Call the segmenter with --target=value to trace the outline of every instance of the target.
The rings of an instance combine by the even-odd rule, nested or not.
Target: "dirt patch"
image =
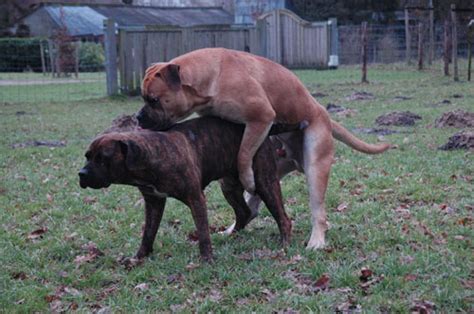
[[[352,132],[357,133],[381,135],[386,136],[384,135],[389,135],[397,133],[402,133],[402,132],[395,130],[380,128],[356,128],[352,130],[354,131]]]
[[[351,117],[357,114],[357,110],[353,109],[348,109],[342,106],[330,103],[326,106],[326,110],[330,113],[334,114],[340,117]]]
[[[36,140],[32,141],[29,141],[21,143],[12,144],[11,147],[15,149],[17,148],[36,147],[40,146],[53,147],[62,147],[66,146],[66,142],[64,141],[57,141],[51,140],[53,141],[43,140]]]
[[[124,132],[133,131],[141,129],[138,124],[138,120],[136,119],[135,115],[121,115],[116,118],[112,121],[111,126],[99,134],[105,134],[115,132]]]
[[[465,97],[461,94],[454,94],[450,97],[455,98],[462,98]]]
[[[375,98],[376,97],[372,94],[371,93],[362,91],[363,92],[354,92],[349,96],[345,98],[349,101],[368,100],[371,100]]]
[[[313,92],[315,93],[311,93],[311,97],[312,96],[315,98],[321,98],[326,97],[329,95],[319,92]]]
[[[454,111],[446,112],[439,118],[435,122],[435,127],[438,128],[452,127],[459,128],[470,127],[474,127],[474,113],[458,109]]]
[[[456,133],[452,136],[449,139],[447,143],[439,147],[439,149],[444,150],[448,150],[465,149],[474,150],[474,130],[465,130]]]
[[[389,126],[393,125],[394,126],[412,126],[415,124],[416,120],[418,120],[423,119],[418,115],[408,111],[398,112],[400,111],[395,111],[379,116],[375,121],[377,125]]]
[[[346,108],[342,106],[331,103],[328,103],[326,107],[326,110],[330,113],[342,112],[342,111],[346,110]]]
[[[393,102],[397,102],[404,101],[412,99],[412,97],[405,96],[401,95],[402,96],[395,96],[392,100]]]
[[[437,103],[427,104],[424,106],[429,107],[435,108],[439,107],[451,105],[453,103],[450,100],[446,99],[442,100],[442,101]]]

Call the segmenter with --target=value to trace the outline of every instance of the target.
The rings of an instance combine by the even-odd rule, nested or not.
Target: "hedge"
[[[34,71],[41,71],[41,65],[40,42],[43,39],[33,38],[0,38],[0,72],[20,72],[31,69]]]
[[[43,41],[43,48],[45,52],[46,63],[50,65],[49,54],[47,53],[48,45],[46,40],[37,38],[0,38],[0,72],[18,72],[29,71],[42,72],[41,62],[40,41]],[[99,71],[103,71],[104,67],[105,59],[104,51],[102,45],[98,43],[89,42],[85,42],[80,44],[79,55],[79,70],[84,72]],[[71,53],[74,54],[74,48],[72,48]],[[68,61],[73,61],[66,57]],[[73,54],[70,58],[74,58]]]

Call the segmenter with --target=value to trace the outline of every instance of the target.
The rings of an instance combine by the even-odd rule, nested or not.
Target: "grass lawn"
[[[133,255],[139,246],[143,221],[143,205],[135,187],[113,186],[104,190],[81,190],[78,184],[77,172],[85,161],[83,155],[92,138],[120,114],[135,112],[140,106],[140,99],[110,99],[80,100],[92,87],[78,85],[72,90],[78,98],[50,99],[52,91],[43,86],[37,99],[18,101],[4,96],[19,87],[0,87],[0,123],[3,135],[0,139],[0,265],[0,310],[7,312],[40,312],[68,310],[94,311],[106,308],[112,311],[259,312],[281,311],[322,312],[360,309],[365,312],[409,312],[415,305],[429,307],[431,301],[440,312],[473,311],[474,260],[473,256],[474,154],[464,151],[445,152],[437,149],[457,130],[432,128],[434,120],[444,112],[459,108],[474,111],[474,83],[462,81],[456,83],[434,71],[419,72],[398,67],[378,67],[369,68],[369,85],[359,85],[360,73],[356,67],[344,67],[335,71],[296,71],[311,91],[328,95],[319,99],[322,104],[333,103],[358,111],[352,116],[335,118],[348,128],[373,127],[376,116],[394,110],[409,110],[423,117],[414,127],[392,127],[404,133],[385,136],[385,140],[399,146],[381,155],[371,156],[356,152],[338,142],[326,203],[331,227],[327,234],[328,249],[315,252],[304,250],[311,228],[304,176],[296,174],[287,176],[282,183],[287,212],[294,221],[292,243],[284,252],[280,247],[277,227],[266,209],[240,234],[229,237],[214,233],[212,239],[216,262],[211,265],[200,263],[197,244],[187,239],[194,227],[189,209],[175,200],[168,201],[153,253],[144,264],[129,271],[117,262],[120,257]],[[210,224],[217,227],[233,222],[233,213],[215,182],[207,190]],[[30,147],[13,149],[10,145],[32,140],[65,140],[66,147]],[[356,91],[367,91],[375,96],[374,100],[350,101],[345,98]],[[365,285],[359,278],[363,266],[374,273]],[[104,255],[89,257],[87,245],[95,244]],[[329,281],[321,291],[317,282],[325,273]],[[377,137],[371,135],[358,135],[368,141],[377,142]],[[341,212],[335,209],[345,201],[348,207]],[[410,97],[402,101],[393,100],[397,96]],[[81,259],[90,257],[91,261],[82,263]],[[450,104],[438,104],[449,99]]]
[[[42,104],[55,102],[82,101],[88,99],[101,98],[106,95],[106,78],[104,72],[81,72],[77,79],[72,73],[70,77],[53,78],[49,74],[45,76],[40,73],[8,73],[0,72],[0,103],[4,102],[11,103],[29,103]]]

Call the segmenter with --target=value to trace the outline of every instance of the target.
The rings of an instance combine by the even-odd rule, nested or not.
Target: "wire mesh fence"
[[[367,63],[393,63],[406,61],[407,51],[406,31],[404,25],[379,25],[371,24],[368,29],[368,50]],[[339,26],[339,59],[341,64],[357,64],[361,62],[361,25],[352,25],[350,26]],[[443,58],[444,48],[443,43],[445,26],[437,23],[434,27],[434,39],[433,60],[440,60]],[[419,32],[418,25],[410,25],[409,29],[410,35],[409,49],[410,59],[414,61],[418,59],[418,48]],[[468,53],[467,34],[467,25],[458,25],[458,56],[462,58],[466,58]],[[429,31],[427,25],[422,24],[421,34],[422,38],[424,60],[428,60]]]
[[[38,102],[71,101],[103,97],[106,95],[104,64],[105,60],[103,48],[100,43],[65,40],[61,41],[32,38],[28,39],[20,38],[5,38],[0,40],[0,103]]]
[[[0,103],[74,101],[106,97],[105,56],[102,43],[74,41],[69,38],[42,39],[34,38],[27,39],[21,38],[0,38]],[[369,25],[368,32],[368,43],[367,60],[369,64],[379,63],[386,64],[406,61],[407,49],[405,26]],[[339,26],[339,61],[341,65],[353,65],[361,63],[361,30],[359,24],[349,26]],[[442,61],[444,50],[443,46],[445,26],[437,23],[434,28],[434,37],[433,62]],[[409,44],[410,57],[414,64],[418,58],[419,29],[417,25],[411,25],[409,29],[411,36]],[[464,58],[468,55],[467,32],[467,25],[458,25],[457,31],[458,37],[458,56]],[[428,45],[428,28],[425,24],[421,29],[424,59],[426,64],[429,52]]]

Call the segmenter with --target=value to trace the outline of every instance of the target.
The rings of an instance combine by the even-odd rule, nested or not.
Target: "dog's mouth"
[[[81,177],[80,180],[79,184],[81,188],[85,189],[89,187],[89,188],[96,189],[107,188],[112,184],[109,182],[101,182],[90,180]]]

